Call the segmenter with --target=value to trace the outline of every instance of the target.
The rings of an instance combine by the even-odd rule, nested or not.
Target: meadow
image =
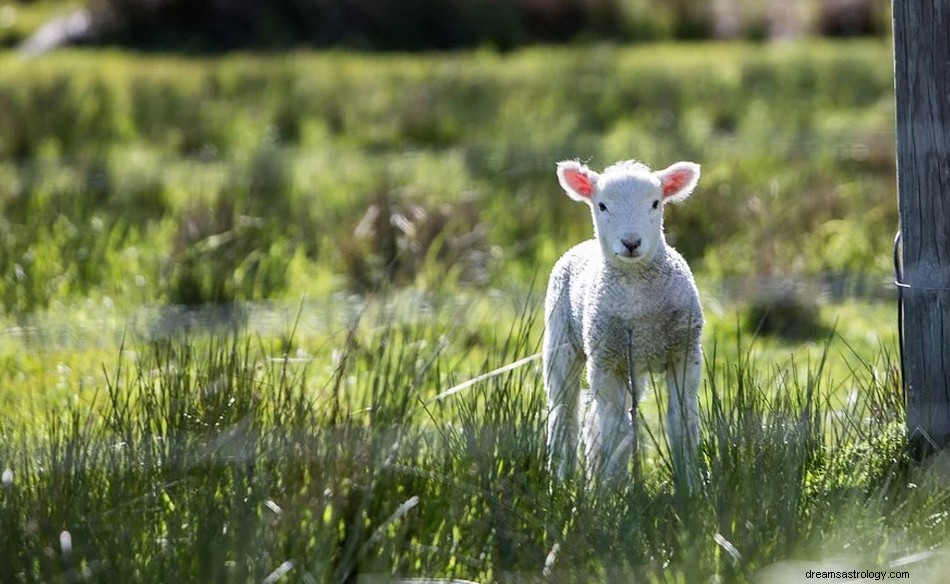
[[[915,581],[935,581],[946,561],[948,498],[940,465],[921,465],[907,457],[892,293],[887,286],[896,216],[891,48],[885,40],[845,42],[598,45],[412,55],[334,51],[192,57],[94,50],[61,52],[33,60],[0,53],[0,471],[0,563],[9,581],[373,582],[417,578],[487,582],[795,581],[820,568],[909,570]],[[579,157],[596,167],[633,157],[659,168],[682,158],[704,165],[696,196],[666,213],[667,236],[696,270],[707,317],[703,421],[703,489],[690,494],[670,471],[662,425],[662,392],[644,402],[639,476],[619,492],[586,487],[583,475],[557,482],[545,469],[543,392],[536,360],[435,399],[449,388],[537,353],[542,328],[540,303],[546,275],[561,252],[591,234],[589,214],[558,191],[553,163]]]

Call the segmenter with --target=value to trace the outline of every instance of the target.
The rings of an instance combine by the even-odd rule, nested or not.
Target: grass
[[[96,302],[59,305],[56,313],[25,316],[6,324],[0,337],[0,405],[13,425],[37,428],[47,409],[64,407],[74,399],[88,400],[89,391],[74,392],[76,383],[88,388],[101,387],[105,381],[102,368],[112,371],[136,352],[128,348],[122,352],[123,339],[149,340],[187,332],[224,334],[238,330],[266,339],[281,339],[296,317],[301,321],[294,338],[327,376],[334,368],[329,356],[345,342],[348,319],[362,310],[373,316],[367,322],[391,316],[401,322],[430,321],[442,331],[436,340],[449,344],[452,354],[458,354],[452,369],[460,382],[461,371],[481,371],[491,339],[517,319],[525,301],[539,305],[539,295],[517,288],[483,294],[478,292],[404,290],[381,299],[335,296],[315,297],[292,303],[276,301],[201,308],[146,306],[133,310]],[[896,346],[895,311],[893,304],[855,300],[812,307],[819,324],[810,337],[785,337],[757,334],[757,325],[747,322],[745,303],[704,284],[700,286],[707,321],[703,345],[719,347],[719,360],[724,363],[738,362],[750,351],[755,354],[755,370],[769,375],[776,364],[793,362],[800,366],[819,360],[828,338],[831,357],[824,369],[840,383],[829,389],[841,400],[855,389],[855,384],[846,382],[852,375],[849,359],[873,361],[884,348]],[[738,330],[745,336],[746,351],[739,351],[732,339]],[[540,340],[541,323],[535,320],[529,333]]]
[[[842,43],[601,46],[387,56],[329,52],[196,58],[74,50],[31,62],[0,53],[0,564],[9,581],[373,582],[418,577],[488,581],[791,581],[820,566],[903,567],[922,580],[940,581],[947,540],[948,497],[941,462],[922,464],[907,459],[891,304],[880,303],[895,221],[891,50],[882,40]],[[658,167],[682,158],[702,162],[704,175],[694,200],[667,213],[667,234],[696,270],[706,314],[702,489],[691,494],[679,487],[667,461],[661,393],[644,403],[639,476],[619,490],[588,489],[582,475],[556,482],[543,465],[545,414],[537,361],[432,402],[441,391],[537,352],[541,329],[538,287],[558,255],[591,232],[586,211],[559,194],[552,170],[555,160],[582,156],[596,168],[632,155]]]
[[[668,236],[699,272],[711,278],[884,274],[896,220],[890,47],[883,41],[781,45],[717,44],[637,47],[535,48],[502,55],[486,51],[418,56],[304,52],[270,56],[243,55],[211,59],[101,52],[65,52],[32,62],[0,54],[0,206],[2,210],[0,299],[7,314],[29,313],[81,298],[108,299],[130,307],[145,302],[191,304],[321,295],[344,289],[363,291],[448,277],[464,287],[489,287],[512,280],[525,285],[547,270],[568,244],[589,237],[589,217],[559,193],[551,171],[555,160],[581,156],[597,168],[633,156],[659,167],[683,158],[701,162],[705,171],[695,199],[668,212]]]
[[[275,581],[282,569],[288,581],[347,582],[422,577],[499,581],[536,581],[546,569],[550,581],[747,581],[764,569],[779,570],[795,560],[816,568],[842,562],[854,569],[906,565],[916,578],[934,569],[947,538],[948,495],[939,472],[906,460],[902,406],[893,356],[871,363],[853,360],[853,395],[840,400],[826,369],[829,350],[807,366],[767,370],[740,337],[708,345],[703,408],[703,486],[693,495],[680,488],[670,470],[657,410],[646,407],[640,478],[616,491],[586,488],[582,475],[557,482],[545,469],[543,395],[536,364],[498,375],[442,401],[430,401],[440,391],[466,378],[465,362],[475,363],[471,375],[517,360],[538,348],[534,305],[511,325],[483,338],[479,357],[449,338],[437,319],[371,318],[343,332],[343,340],[319,352],[287,331],[282,340],[245,335],[188,335],[135,343],[97,389],[67,376],[68,389],[81,398],[48,411],[44,431],[32,432],[4,417],[0,443],[0,466],[9,470],[0,489],[0,559],[13,581]],[[455,330],[471,332],[482,324],[462,318]],[[723,360],[727,342],[746,358]]]

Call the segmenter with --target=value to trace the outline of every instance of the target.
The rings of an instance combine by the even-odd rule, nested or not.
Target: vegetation
[[[600,40],[623,41],[647,41],[678,39],[742,38],[752,40],[820,35],[832,36],[887,35],[890,16],[888,3],[881,0],[799,0],[788,6],[770,6],[754,0],[736,0],[715,4],[701,0],[533,0],[404,0],[397,4],[383,0],[274,0],[264,3],[247,0],[8,0],[0,17],[0,46],[20,44],[46,20],[46,41],[59,37],[51,43],[117,45],[138,49],[195,53],[238,49],[285,49],[295,47],[345,47],[366,50],[439,50],[480,47],[506,50],[532,43]],[[82,17],[69,24],[61,17],[81,10]]]
[[[704,204],[672,209],[667,221],[669,239],[709,278],[883,274],[895,225],[891,75],[884,42],[750,47],[743,45],[632,48],[538,49],[503,57],[489,52],[414,57],[300,53],[284,57],[233,56],[214,60],[79,53],[55,55],[38,62],[0,56],[0,267],[0,297],[8,314],[30,312],[64,300],[91,297],[130,303],[161,301],[189,304],[281,297],[367,287],[445,277],[476,285],[534,281],[570,243],[589,237],[588,216],[556,192],[552,168],[555,160],[579,156],[599,164],[633,156],[658,167],[679,159],[700,160],[705,170],[698,194]]]
[[[211,58],[73,51],[33,60],[0,54],[0,565],[10,581],[367,581],[420,577],[507,581],[547,577],[552,581],[747,581],[766,572],[799,578],[798,566],[904,567],[917,579],[936,572],[950,511],[940,471],[907,459],[891,306],[868,300],[827,303],[806,282],[883,280],[895,224],[890,46],[873,40],[833,44],[544,47],[507,53],[234,55]],[[637,480],[619,492],[586,487],[583,475],[558,483],[545,470],[543,390],[534,360],[435,401],[440,392],[537,352],[541,332],[539,292],[558,254],[590,234],[589,215],[558,192],[553,162],[575,156],[599,166],[632,156],[659,167],[684,158],[704,164],[694,204],[669,209],[666,234],[696,270],[707,315],[702,490],[688,494],[670,472],[662,430],[662,395],[645,401]],[[776,294],[762,293],[761,279],[778,282]]]
[[[36,434],[5,422],[0,443],[0,525],[0,559],[12,581],[265,581],[342,582],[356,578],[429,577],[500,581],[549,575],[551,581],[707,581],[711,576],[738,583],[764,569],[792,574],[843,562],[854,568],[904,565],[918,579],[935,568],[927,551],[947,541],[948,494],[940,477],[905,460],[902,410],[894,361],[885,352],[876,364],[855,360],[851,399],[832,398],[822,360],[803,368],[776,367],[771,375],[760,375],[752,348],[739,341],[740,358],[716,343],[707,346],[707,383],[703,398],[703,487],[691,495],[673,478],[655,407],[642,408],[644,450],[637,480],[619,491],[587,488],[583,475],[557,482],[544,467],[543,393],[536,364],[497,375],[439,401],[435,394],[468,377],[517,360],[538,348],[538,307],[496,307],[495,314],[518,312],[511,329],[480,329],[484,322],[439,309],[435,318],[412,318],[419,306],[406,305],[379,320],[367,314],[333,336],[334,355],[323,349],[327,338],[298,339],[291,330],[273,341],[242,336],[173,337],[144,344],[110,371],[99,391],[66,381],[77,400],[48,413],[46,430]],[[472,335],[483,335],[479,345],[465,342]],[[796,558],[807,568],[780,563]],[[450,321],[456,334],[444,336]]]

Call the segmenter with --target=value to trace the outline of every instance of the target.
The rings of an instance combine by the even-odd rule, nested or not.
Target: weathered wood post
[[[897,168],[903,274],[903,334],[904,382],[909,430],[918,453],[922,455],[950,445],[950,286],[950,0],[892,0],[893,14],[897,124]]]

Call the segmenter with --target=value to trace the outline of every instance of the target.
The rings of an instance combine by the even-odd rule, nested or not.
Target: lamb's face
[[[607,259],[624,263],[634,263],[652,258],[659,246],[663,244],[663,206],[669,202],[678,202],[688,197],[697,183],[700,172],[699,166],[690,162],[680,162],[655,173],[644,165],[631,161],[617,163],[599,174],[575,161],[558,163],[558,177],[561,185],[570,197],[587,203],[590,207],[598,240]]]
[[[652,258],[661,240],[662,228],[663,198],[659,181],[650,172],[607,174],[601,176],[591,199],[591,209],[596,234],[606,258],[614,258],[622,262],[636,262],[646,258]]]

